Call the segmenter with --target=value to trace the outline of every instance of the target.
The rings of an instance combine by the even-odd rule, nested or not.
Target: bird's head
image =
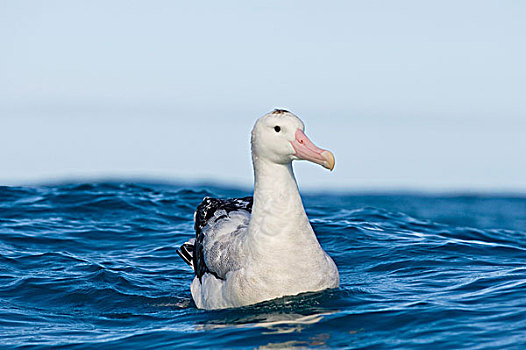
[[[272,112],[265,115],[257,120],[252,131],[252,152],[255,157],[265,159],[278,164],[287,164],[294,160],[307,160],[323,166],[331,171],[334,167],[335,162],[333,154],[330,151],[319,148],[312,143],[304,133],[304,124],[297,116],[285,110],[276,109]]]

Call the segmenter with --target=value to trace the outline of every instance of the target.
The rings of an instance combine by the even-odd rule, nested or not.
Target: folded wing
[[[230,271],[238,269],[244,261],[244,236],[248,228],[253,201],[253,197],[248,197],[228,199],[221,199],[205,197],[195,212],[194,217],[196,237],[182,245],[177,252],[185,262],[193,268],[196,276],[201,280],[202,276],[208,273],[219,279],[225,279],[226,274]]]

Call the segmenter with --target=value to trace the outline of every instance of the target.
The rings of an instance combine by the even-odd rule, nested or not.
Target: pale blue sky
[[[236,1],[0,1],[0,184],[23,184],[62,179],[85,179],[105,177],[159,178],[170,181],[209,179],[244,186],[252,183],[249,149],[249,132],[255,119],[276,107],[289,109],[304,120],[307,133],[317,145],[331,149],[337,158],[333,174],[311,164],[300,164],[295,170],[301,187],[361,190],[407,189],[440,190],[499,190],[526,191],[526,3],[521,1],[262,1],[258,2]]]

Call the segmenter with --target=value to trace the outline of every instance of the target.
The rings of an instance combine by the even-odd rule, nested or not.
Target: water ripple
[[[283,298],[237,309],[213,311],[196,310],[188,289],[193,274],[176,255],[176,248],[193,234],[193,210],[205,195],[226,197],[248,195],[245,191],[209,186],[177,186],[130,183],[103,183],[28,187],[0,187],[0,326],[3,347],[91,348],[96,346],[130,348],[377,348],[427,349],[432,348],[509,349],[526,347],[526,267],[526,198],[495,196],[347,195],[328,194],[305,196],[305,206],[321,243],[338,264],[341,275],[340,289]]]

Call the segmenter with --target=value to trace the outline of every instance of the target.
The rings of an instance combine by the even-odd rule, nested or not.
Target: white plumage
[[[292,159],[306,159],[322,165],[332,170],[335,161],[332,154],[313,145],[303,132],[304,126],[300,119],[291,113],[283,110],[276,110],[257,120],[252,132],[252,155],[255,179],[253,202],[246,198],[232,202],[206,198],[196,212],[196,239],[186,243],[181,248],[180,254],[197,272],[191,286],[192,296],[198,308],[215,309],[244,306],[288,295],[295,295],[303,292],[318,291],[339,286],[339,275],[336,265],[320,245],[305,213],[292,168]]]

